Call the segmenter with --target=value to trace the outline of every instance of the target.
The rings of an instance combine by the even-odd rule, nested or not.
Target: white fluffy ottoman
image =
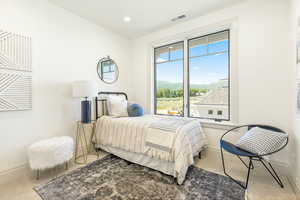
[[[29,148],[28,152],[29,162],[31,169],[36,170],[37,170],[37,180],[39,177],[39,170],[41,170],[56,167],[54,166],[60,165],[66,163],[70,160],[72,159],[74,151],[74,142],[72,138],[67,136],[62,136],[64,137],[57,137],[40,141],[31,145]]]

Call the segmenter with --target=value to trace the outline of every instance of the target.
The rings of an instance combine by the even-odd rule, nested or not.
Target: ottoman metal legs
[[[37,169],[39,170],[36,170],[36,180],[39,180],[40,178],[40,176],[41,170]],[[65,165],[65,170],[68,170],[69,166],[68,162],[66,162]],[[53,168],[56,169],[56,168],[57,167]]]

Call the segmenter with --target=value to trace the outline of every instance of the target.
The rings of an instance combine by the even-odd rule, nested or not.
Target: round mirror
[[[99,77],[103,82],[111,84],[112,83],[116,82],[118,78],[119,73],[117,64],[108,56],[108,57],[100,59],[97,66],[97,72]]]

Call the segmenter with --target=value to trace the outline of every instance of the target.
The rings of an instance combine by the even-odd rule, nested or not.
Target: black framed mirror
[[[117,81],[118,80],[119,72],[118,67],[115,61],[108,56],[107,57],[100,59],[97,66],[97,72],[99,77],[102,81],[106,83],[111,84]]]

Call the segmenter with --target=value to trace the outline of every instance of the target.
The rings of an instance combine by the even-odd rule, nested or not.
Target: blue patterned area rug
[[[45,184],[34,187],[34,190],[40,195],[43,200],[197,200],[245,200],[245,190],[233,182],[227,177],[220,175],[192,166],[189,168],[186,179],[183,185],[177,185],[175,179],[172,177],[146,167],[131,163],[112,155],[109,155],[105,157],[79,169],[70,172],[60,177],[56,178]]]

